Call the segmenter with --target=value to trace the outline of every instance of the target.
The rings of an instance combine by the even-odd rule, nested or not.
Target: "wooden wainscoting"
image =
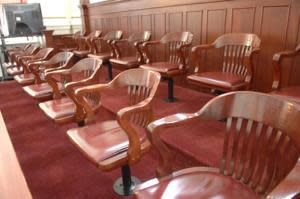
[[[193,45],[208,43],[213,41],[219,36],[225,33],[236,32],[249,32],[254,33],[260,36],[262,40],[261,52],[256,61],[257,62],[254,73],[253,89],[261,91],[269,91],[272,84],[272,57],[274,53],[286,49],[293,49],[300,40],[300,0],[192,0],[187,0],[183,1],[175,0],[125,0],[118,2],[111,2],[88,4],[84,16],[89,24],[85,26],[88,30],[102,29],[105,32],[119,29],[125,31],[125,37],[130,33],[139,31],[148,30],[152,31],[152,39],[158,39],[167,32],[172,31],[176,31],[189,30],[195,34]],[[283,85],[288,84],[300,84],[300,58],[296,62],[292,63],[287,60],[283,74]],[[165,54],[163,48],[156,48],[156,59]]]

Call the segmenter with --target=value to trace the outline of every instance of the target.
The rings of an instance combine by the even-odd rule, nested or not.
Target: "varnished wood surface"
[[[296,104],[269,95],[256,92],[247,92],[234,92],[214,98],[201,109],[197,112],[187,114],[181,113],[169,116],[155,121],[149,124],[148,128],[149,132],[148,135],[153,147],[158,151],[159,157],[159,164],[157,168],[157,174],[160,176],[166,176],[172,172],[172,156],[167,147],[160,139],[160,135],[165,129],[185,125],[193,125],[193,122],[222,121],[226,121],[226,132],[224,135],[224,140],[222,156],[220,163],[220,172],[226,176],[230,176],[239,181],[250,186],[255,192],[262,196],[268,195],[292,170],[296,165],[299,155],[300,148],[299,129],[300,107]],[[281,195],[290,190],[285,188],[281,188]],[[291,183],[289,187],[293,184],[293,180],[290,180]],[[297,189],[291,188],[295,191]]]
[[[32,197],[20,166],[18,161],[13,147],[10,140],[1,112],[0,113],[0,199],[31,199]]]
[[[114,30],[122,30],[125,37],[134,32],[151,31],[152,35],[152,40],[158,40],[166,33],[180,31],[191,31],[194,35],[193,45],[204,44],[213,42],[217,37],[226,33],[236,32],[249,33],[253,33],[259,36],[262,41],[261,50],[260,54],[254,64],[256,66],[253,71],[253,89],[261,91],[270,91],[272,86],[273,77],[272,56],[277,52],[287,49],[294,49],[300,40],[300,1],[294,0],[233,0],[229,1],[221,0],[189,0],[185,1],[167,0],[163,1],[157,0],[141,0],[137,1],[125,1],[110,3],[87,4],[85,16],[91,31],[101,29],[104,33]],[[300,76],[299,59],[292,64],[287,65],[283,74],[282,85],[300,83],[299,74]],[[161,59],[167,54],[165,48],[155,48],[155,59]],[[219,60],[215,58],[218,54],[216,52],[216,56],[210,56],[208,67],[211,69],[216,69]]]

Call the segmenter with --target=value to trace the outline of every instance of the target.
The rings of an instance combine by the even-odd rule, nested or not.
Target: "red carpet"
[[[0,83],[0,109],[2,113],[19,160],[33,197],[37,199],[66,199],[121,198],[114,193],[112,187],[113,183],[120,175],[120,170],[116,170],[111,172],[103,172],[90,163],[71,143],[67,138],[65,133],[69,128],[77,126],[74,124],[59,125],[50,120],[39,108],[36,101],[24,92],[21,86],[13,81]],[[214,124],[215,133],[208,133],[204,130],[208,124],[197,128],[193,126],[181,131],[173,131],[163,137],[174,149],[184,147],[183,153],[191,157],[178,156],[177,162],[184,165],[201,164],[215,165],[218,159],[214,154],[219,151],[222,136],[219,132],[220,128]],[[175,94],[179,101],[175,103],[165,103],[162,99],[166,96],[167,89],[166,85],[162,82],[154,102],[154,110],[156,118],[179,112],[194,112],[200,109],[212,96],[180,87],[175,87]],[[155,153],[152,152],[143,157],[140,163],[131,167],[132,173],[143,181],[155,177]],[[110,96],[106,96],[103,103],[106,108],[110,107],[111,111],[117,108],[120,103],[115,100],[121,100],[120,93]],[[106,120],[115,116],[112,113],[104,109],[98,112],[98,120]],[[119,95],[119,99],[115,97]]]

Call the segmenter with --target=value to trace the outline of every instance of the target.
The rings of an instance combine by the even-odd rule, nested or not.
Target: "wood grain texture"
[[[9,137],[1,112],[0,113],[0,141],[1,139],[0,149],[0,198],[14,198],[31,199],[32,197],[27,184],[25,178],[21,169],[14,150]]]
[[[125,31],[146,30],[151,30],[153,35],[152,39],[158,39],[167,32],[172,31],[190,31],[194,33],[194,40],[193,45],[209,43],[213,41],[219,36],[225,33],[236,32],[247,32],[257,34],[262,40],[261,54],[257,57],[255,61],[253,89],[261,91],[270,91],[273,79],[272,61],[272,57],[274,53],[287,49],[294,49],[300,38],[300,1],[290,0],[234,0],[230,1],[220,0],[188,0],[184,1],[168,0],[164,1],[154,0],[141,0],[137,1],[125,1],[105,3],[88,4],[89,23],[92,28],[95,20],[101,19],[107,22],[99,28],[97,22],[95,29],[102,29],[104,33],[110,30],[114,27],[109,19],[119,18],[120,22],[120,29]],[[300,83],[299,77],[300,73],[299,64],[300,59],[297,59],[293,64],[287,63],[287,67],[283,74],[283,84]],[[158,59],[163,59],[167,56],[163,48],[157,48],[155,58]]]

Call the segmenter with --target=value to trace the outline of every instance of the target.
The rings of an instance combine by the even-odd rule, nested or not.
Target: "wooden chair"
[[[81,50],[74,50],[74,55],[81,59],[86,57],[89,55],[87,54],[93,53],[92,40],[101,36],[102,32],[103,31],[98,30],[91,32],[88,36],[84,36],[78,37],[78,40],[80,40],[80,43],[83,43],[84,49],[82,47]]]
[[[94,38],[92,41],[92,45],[93,53],[89,54],[88,57],[92,57],[100,59],[103,61],[103,64],[106,64],[108,68],[108,78],[110,81],[113,77],[112,76],[112,66],[110,62],[109,61],[110,58],[116,57],[116,53],[114,48],[115,47],[110,44],[114,41],[119,40],[122,38],[122,31],[118,30],[119,31],[112,31],[107,33],[104,37],[98,38]],[[104,43],[107,43],[108,45],[109,51],[104,51],[105,48]]]
[[[109,171],[118,168],[122,167],[122,177],[117,180],[114,185],[114,190],[121,195],[129,195],[134,185],[140,181],[136,178],[131,176],[129,166],[139,161],[142,155],[150,149],[150,144],[146,137],[144,129],[153,118],[151,103],[158,87],[160,79],[160,74],[155,72],[141,69],[129,69],[119,74],[110,82],[106,84],[101,84],[84,87],[76,90],[75,94],[79,102],[85,110],[80,112],[78,117],[83,118],[81,113],[85,113],[87,118],[86,121],[94,121],[94,111],[89,104],[85,96],[91,94],[98,94],[99,98],[103,92],[111,90],[116,92],[121,88],[128,89],[128,94],[125,101],[128,102],[128,106],[118,111],[116,120],[109,121],[88,125],[84,127],[71,129],[67,133],[70,139],[83,154],[99,168],[105,171]]]
[[[16,62],[15,57],[15,55],[21,52],[26,52],[26,51],[32,44],[30,43],[26,45],[21,47],[17,46],[18,47],[10,48],[5,50],[5,53],[8,58],[9,62],[5,63],[3,63],[3,67],[6,68],[10,66],[15,66]]]
[[[277,53],[273,56],[273,65],[274,71],[272,89],[273,90],[272,94],[289,99],[295,101],[295,102],[300,103],[300,86],[290,86],[284,87],[282,86],[281,75],[282,61],[287,58],[295,58],[300,55],[300,44],[298,44],[298,46],[292,51],[285,51]]]
[[[52,88],[45,80],[46,73],[51,71],[67,69],[74,65],[75,61],[74,54],[71,52],[60,52],[55,55],[47,61],[39,65],[31,65],[29,66],[30,70],[34,76],[34,78],[35,84],[23,87],[24,91],[28,93],[29,95],[38,100],[49,99],[52,95]],[[63,85],[59,84],[59,90],[62,90],[62,86]]]
[[[42,64],[48,60],[52,55],[53,57],[54,49],[55,48],[42,48],[34,55],[22,56],[24,57],[20,58],[20,62],[22,65],[23,70],[23,74],[15,75],[14,78],[19,84],[25,85],[34,83],[34,76],[30,68],[31,67],[34,65],[38,66]]]
[[[173,77],[185,74],[186,70],[186,62],[184,50],[192,44],[193,34],[189,32],[173,32],[165,35],[158,41],[152,41],[146,42],[142,45],[143,47],[143,51],[145,54],[146,64],[141,65],[140,68],[151,70],[158,72],[162,75],[163,78],[168,80],[168,98],[165,100],[168,102],[175,102],[173,87]],[[155,44],[163,44],[167,46],[169,54],[169,58],[168,61],[162,62],[153,62],[148,46]]]
[[[16,75],[21,74],[23,73],[23,69],[22,67],[21,60],[23,56],[33,55],[37,53],[38,52],[40,48],[39,45],[33,44],[25,51],[20,51],[16,54],[14,55],[15,57],[16,65],[11,65],[7,67],[6,68],[7,75],[8,74],[12,76]]]
[[[102,61],[95,58],[86,58],[81,60],[69,69],[64,69],[47,72],[45,77],[47,82],[52,87],[53,93],[53,100],[48,101],[39,103],[39,107],[44,111],[46,115],[56,122],[59,123],[73,122],[77,122],[75,115],[76,111],[76,107],[77,101],[74,96],[74,89],[80,87],[99,83],[100,67],[101,69]],[[99,100],[93,96],[87,96],[88,100],[93,104],[93,108],[97,109],[100,105]],[[67,96],[65,97],[62,96],[60,86],[64,90]]]
[[[71,38],[72,44],[75,46],[73,47],[67,46],[64,44],[63,43],[64,47],[59,50],[66,52],[71,52],[77,50],[83,50],[85,46],[85,42],[84,41],[79,39],[82,35],[83,36],[85,35],[80,31],[75,32],[72,36],[66,36],[62,39],[66,40],[70,40]]]
[[[148,129],[149,139],[152,145],[159,154],[159,164],[156,171],[158,176],[163,178],[146,182],[135,190],[135,194],[136,198],[160,198],[163,196],[168,199],[175,198],[259,198],[267,196],[286,176],[293,168],[296,165],[300,150],[300,108],[298,105],[267,94],[245,91],[241,91],[225,94],[214,98],[196,113],[184,113],[176,114],[160,119],[149,124]],[[190,168],[178,171],[172,174],[172,156],[168,148],[160,138],[160,134],[172,127],[177,128],[186,125],[192,125],[196,123],[209,121],[222,122],[224,127],[224,134],[223,151],[221,156],[219,168],[198,167]]]
[[[190,84],[210,89],[224,92],[242,90],[246,90],[250,89],[253,73],[252,75],[253,67],[253,55],[259,52],[260,42],[259,37],[254,34],[238,33],[229,33],[231,34],[226,34],[219,37],[211,44],[198,45],[192,48],[192,55],[198,65],[195,67],[194,74],[188,76],[187,79]],[[201,72],[204,70],[200,68],[200,63],[203,58],[199,55],[201,51],[211,49],[222,49],[221,62],[221,71],[217,71]],[[221,57],[217,57],[218,60]]]
[[[143,31],[145,32],[131,34],[128,39],[116,40],[111,42],[111,43],[114,47],[116,53],[116,57],[114,58],[109,59],[109,61],[112,65],[121,69],[128,69],[135,68],[144,63],[143,55],[140,46],[141,44],[150,40],[151,36],[151,32],[149,31]],[[118,45],[119,44],[124,44],[122,43],[127,43],[135,48],[136,52],[136,54],[132,56],[123,56]]]

